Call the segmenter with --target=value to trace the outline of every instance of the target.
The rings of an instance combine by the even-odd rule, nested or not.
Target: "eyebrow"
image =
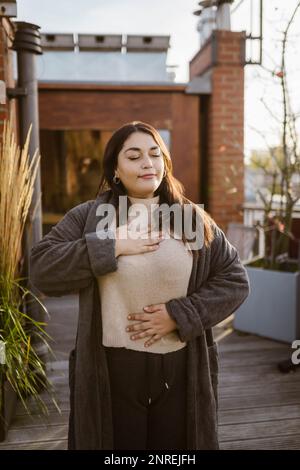
[[[132,148],[127,148],[129,149],[125,150],[125,154],[127,151],[133,150],[138,151],[142,150],[140,148],[136,147],[130,147]],[[159,148],[158,146],[154,146],[150,148],[150,150],[154,150]]]

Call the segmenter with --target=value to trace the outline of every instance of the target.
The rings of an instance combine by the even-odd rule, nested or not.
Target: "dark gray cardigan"
[[[118,262],[114,252],[115,242],[114,238],[99,239],[96,234],[96,226],[101,218],[95,214],[99,204],[110,202],[116,206],[116,201],[110,189],[94,200],[88,201],[71,209],[31,251],[30,262],[30,281],[44,294],[50,296],[59,296],[79,291],[79,315],[75,350],[71,351],[69,375],[71,409],[69,427],[69,449],[113,449],[113,432],[111,406],[110,385],[105,351],[101,343],[102,334],[101,305],[96,277],[117,270]],[[187,342],[188,353],[187,372],[187,425],[188,449],[218,449],[217,415],[218,399],[217,393],[218,369],[218,355],[217,346],[213,339],[212,327],[227,317],[239,307],[249,294],[249,279],[236,250],[229,242],[220,228],[215,224],[215,238],[208,250],[205,246],[199,251],[193,251],[193,265],[186,297],[173,299],[165,304],[170,316],[177,322],[180,339]]]

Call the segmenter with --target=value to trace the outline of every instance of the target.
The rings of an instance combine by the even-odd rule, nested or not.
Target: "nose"
[[[153,167],[152,161],[149,155],[145,154],[147,155],[144,155],[143,162],[142,161],[143,168],[146,168]]]

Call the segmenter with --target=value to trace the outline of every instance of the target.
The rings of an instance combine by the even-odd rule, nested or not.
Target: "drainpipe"
[[[21,22],[15,22],[16,28],[15,37],[12,48],[17,51],[18,75],[18,87],[25,89],[27,93],[19,98],[20,143],[23,147],[31,123],[32,127],[29,149],[30,156],[32,157],[36,149],[40,147],[39,136],[38,94],[37,76],[36,67],[36,55],[42,53],[40,34],[38,30],[40,27],[31,23]],[[42,222],[41,199],[41,184],[40,167],[35,182],[30,214],[30,218],[32,234],[32,243],[35,243],[42,238]],[[33,212],[35,206],[37,206],[35,212]]]
[[[36,150],[40,148],[39,133],[38,94],[38,89],[36,65],[36,55],[42,54],[41,41],[39,30],[39,26],[25,22],[14,22],[16,29],[14,41],[12,47],[17,53],[18,79],[18,87],[14,90],[10,90],[10,97],[18,98],[19,129],[20,131],[20,145],[23,146],[30,126],[32,124],[31,136],[30,140],[29,149],[30,158],[32,158]],[[41,195],[41,181],[40,166],[39,166],[34,184],[32,200],[24,233],[23,242],[23,276],[28,277],[29,273],[29,257],[32,246],[42,239],[42,218]],[[30,314],[35,320],[43,321],[43,315],[40,308],[34,303],[30,308]],[[37,296],[37,290],[29,283],[29,287]]]

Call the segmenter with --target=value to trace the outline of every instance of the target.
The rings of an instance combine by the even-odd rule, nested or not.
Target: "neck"
[[[148,205],[150,206],[152,204],[159,203],[159,195],[155,196],[147,197],[139,197],[131,196],[127,195],[130,200],[132,204],[137,203],[141,203],[148,206]]]
[[[151,199],[157,196],[154,196],[154,193],[152,193],[147,195],[132,194],[128,194],[128,197],[132,198],[143,199]]]

